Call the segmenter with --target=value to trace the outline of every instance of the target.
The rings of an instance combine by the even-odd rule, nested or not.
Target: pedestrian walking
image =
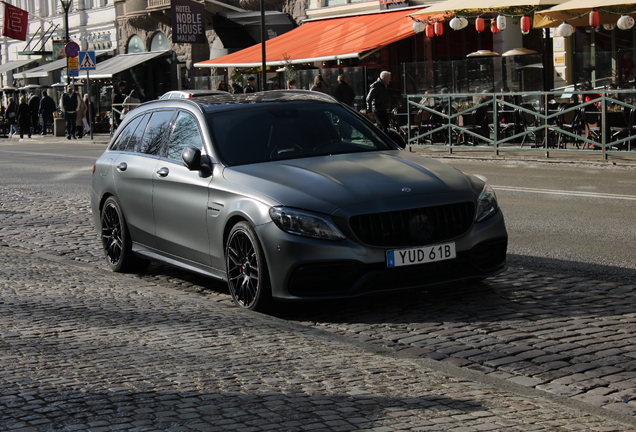
[[[240,85],[237,83],[232,83],[231,87],[232,87],[234,95],[235,94],[240,94],[244,93],[244,88]]]
[[[316,91],[331,95],[331,90],[329,86],[322,76],[321,74],[317,74],[314,80],[314,84],[310,90],[312,91]]]
[[[391,80],[391,73],[388,71],[382,71],[379,78],[370,86],[370,90],[366,98],[367,112],[372,114],[372,118],[381,129],[386,132],[389,127],[389,114],[391,107],[391,98],[388,89],[388,85]]]
[[[5,120],[9,126],[9,137],[11,137],[18,132],[17,127],[17,105],[13,97],[10,97],[8,100],[9,102],[5,111]]]
[[[118,87],[114,88],[114,92],[112,95],[112,117],[113,127],[116,128],[118,127],[121,121],[122,105],[126,96],[126,82],[122,81],[118,83]]]
[[[25,132],[31,139],[31,111],[26,99],[24,96],[20,96],[19,103],[17,110],[17,120],[19,127],[20,138],[23,139]]]
[[[75,129],[75,133],[77,138],[81,139],[84,134],[84,124],[87,108],[87,107],[82,98],[77,93],[78,105],[76,114]]]
[[[254,93],[256,92],[255,85],[255,80],[254,76],[249,76],[247,79],[247,84],[243,92],[246,93]]]
[[[352,87],[347,83],[343,74],[340,74],[337,79],[338,79],[338,84],[335,91],[334,97],[339,101],[351,107],[352,107],[355,99],[355,93]]]
[[[123,121],[123,119],[127,113],[135,108],[139,105],[141,101],[137,96],[137,92],[134,88],[130,93],[123,101],[123,106],[121,118]]]
[[[229,90],[226,82],[224,81],[220,81],[217,86],[216,90],[218,91],[222,91],[229,92]]]
[[[33,134],[37,134],[39,130],[39,110],[40,98],[35,93],[31,92],[27,102],[29,106],[31,113],[31,126]]]
[[[66,126],[66,136],[69,141],[72,138],[76,139],[77,137],[75,133],[77,110],[79,106],[79,96],[75,93],[72,85],[68,85],[67,92],[65,92],[60,100],[60,107],[64,115]]]
[[[53,115],[57,108],[55,102],[48,94],[45,89],[42,93],[42,98],[41,98],[38,112],[42,120],[42,130],[41,135],[47,135],[47,125],[51,123],[51,128],[53,128],[54,117]]]
[[[83,121],[84,125],[84,130],[87,135],[93,126],[95,121],[96,113],[96,108],[94,103],[90,99],[89,94],[84,94],[83,100],[86,105],[87,109],[86,110],[86,114]]]

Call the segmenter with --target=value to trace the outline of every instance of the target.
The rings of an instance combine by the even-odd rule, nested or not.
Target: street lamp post
[[[261,90],[264,91],[266,90],[267,75],[266,68],[266,32],[265,9],[265,4],[264,0],[260,0],[260,19],[261,29],[260,27],[261,35],[261,46],[262,68],[262,83]]]
[[[70,42],[69,33],[68,15],[71,4],[72,4],[72,0],[60,0],[64,10],[65,26],[65,41],[66,43]]]

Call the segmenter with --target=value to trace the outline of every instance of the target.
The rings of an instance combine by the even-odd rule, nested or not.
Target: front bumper
[[[506,255],[508,238],[502,213],[499,212],[487,221],[474,225],[469,231],[458,238],[452,239],[456,245],[457,255],[455,259],[426,264],[389,268],[386,263],[386,249],[365,247],[350,240],[336,241],[324,241],[286,234],[272,223],[259,226],[257,230],[268,262],[273,296],[279,299],[318,299],[355,297],[370,293],[416,288],[473,279],[483,279],[506,270]]]
[[[460,252],[455,259],[426,264],[389,268],[384,263],[374,264],[361,264],[357,262],[330,262],[300,266],[296,268],[292,274],[288,287],[289,293],[295,297],[310,298],[339,297],[351,297],[369,293],[423,287],[471,279],[481,279],[494,275],[506,269],[506,259],[507,239],[500,239],[480,244],[468,251]]]

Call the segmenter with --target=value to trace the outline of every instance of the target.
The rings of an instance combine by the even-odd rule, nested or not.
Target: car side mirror
[[[182,152],[181,156],[183,164],[191,171],[199,171],[202,178],[203,177],[209,177],[212,173],[210,166],[208,164],[202,163],[202,158],[201,151],[197,148],[193,146],[187,146]]]

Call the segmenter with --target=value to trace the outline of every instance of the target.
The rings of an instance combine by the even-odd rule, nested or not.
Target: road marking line
[[[636,196],[630,195],[626,195],[602,193],[585,192],[569,191],[555,190],[541,189],[506,186],[500,186],[490,185],[495,189],[495,193],[497,190],[523,192],[559,195],[585,197],[614,199],[629,200],[636,201]]]

